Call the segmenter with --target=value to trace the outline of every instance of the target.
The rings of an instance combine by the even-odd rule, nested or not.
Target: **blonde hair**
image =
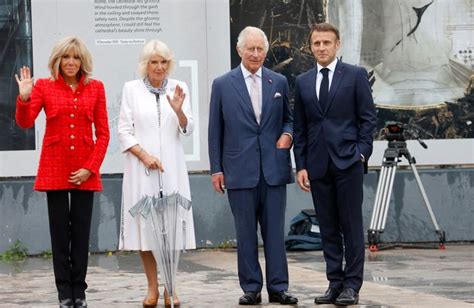
[[[175,66],[175,62],[174,57],[171,51],[167,45],[158,39],[154,39],[145,44],[141,52],[137,71],[140,77],[143,78],[147,76],[147,69],[148,63],[151,57],[155,56],[159,56],[169,62],[168,68],[166,73],[169,74]]]
[[[84,81],[87,83],[89,79],[92,74],[92,57],[86,45],[81,39],[77,37],[72,36],[70,37],[66,37],[58,41],[54,46],[48,63],[48,67],[50,71],[52,79],[57,80],[60,72],[60,68],[61,58],[66,54],[71,51],[78,56],[81,62],[80,72],[84,77]]]

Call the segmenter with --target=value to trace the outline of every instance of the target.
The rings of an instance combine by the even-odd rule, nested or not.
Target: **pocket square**
[[[279,92],[277,92],[274,94],[274,98],[278,98],[282,96],[281,95]]]

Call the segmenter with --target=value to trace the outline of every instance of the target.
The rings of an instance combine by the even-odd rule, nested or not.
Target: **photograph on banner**
[[[200,119],[207,110],[206,106],[201,106],[207,99],[207,49],[203,42],[207,42],[206,32],[207,26],[205,0],[187,1],[159,0],[137,0],[117,1],[108,0],[76,1],[47,0],[43,1],[19,0],[9,0],[0,4],[0,57],[1,61],[0,92],[0,160],[6,164],[0,164],[0,176],[31,176],[35,174],[40,154],[45,125],[44,113],[40,113],[34,127],[29,129],[20,129],[15,121],[16,99],[19,90],[14,77],[22,66],[29,66],[33,70],[35,79],[49,77],[50,73],[47,66],[52,46],[60,39],[67,36],[77,36],[83,40],[92,54],[93,66],[93,77],[104,82],[106,93],[110,132],[110,142],[101,172],[105,174],[110,173],[121,173],[123,168],[123,153],[119,150],[117,127],[123,87],[125,82],[139,78],[137,70],[140,53],[146,42],[152,39],[159,39],[168,45],[173,54],[176,64],[169,77],[185,82],[189,89],[189,98],[193,109],[194,129],[192,136],[181,136],[186,158],[191,170],[196,169],[202,170],[206,168],[207,160],[201,153],[204,128]],[[25,163],[18,166],[7,163],[20,158]],[[192,21],[192,27],[187,23],[182,20]]]
[[[18,86],[14,78],[15,74],[19,72],[19,68],[23,66],[33,67],[32,33],[31,14],[31,1],[25,0],[12,0],[0,3],[0,133],[0,151],[29,150],[33,150],[36,148],[35,137],[35,128],[28,129],[24,130],[17,126],[15,121],[16,101],[18,94]]]
[[[329,22],[339,27],[342,43],[337,56],[345,62],[362,66],[367,69],[378,114],[376,140],[384,140],[384,132],[387,124],[395,122],[403,125],[405,139],[447,139],[474,138],[474,48],[474,23],[470,14],[474,9],[474,4],[469,0],[409,0],[405,1],[377,0],[334,1],[326,0],[292,1],[288,0],[265,0],[261,1],[230,1],[231,51],[233,68],[240,62],[234,46],[240,30],[247,25],[259,26],[267,35],[271,46],[264,65],[288,77],[291,99],[296,76],[314,67],[314,60],[308,45],[308,33],[314,23]]]

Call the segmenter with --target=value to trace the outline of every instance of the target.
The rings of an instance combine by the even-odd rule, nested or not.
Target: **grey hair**
[[[143,78],[147,75],[147,66],[149,61],[151,57],[155,56],[159,56],[169,62],[167,73],[168,74],[171,72],[175,65],[174,57],[171,51],[167,45],[158,39],[154,39],[145,44],[141,52],[140,58],[137,71],[140,77]]]
[[[251,26],[247,26],[239,33],[237,41],[237,48],[241,51],[244,47],[247,36],[252,32],[260,33],[264,41],[265,52],[268,52],[269,47],[269,43],[266,34],[259,28]]]

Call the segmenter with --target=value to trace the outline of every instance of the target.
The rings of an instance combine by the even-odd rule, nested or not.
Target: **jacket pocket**
[[[288,159],[290,154],[290,148],[276,148],[277,157],[284,159]]]
[[[95,144],[93,139],[89,136],[84,135],[83,137],[84,141],[87,145],[93,146]]]
[[[94,122],[94,119],[93,110],[87,110],[87,111],[86,115],[88,119],[92,122]]]
[[[358,135],[356,134],[348,133],[344,133],[343,136],[344,139],[347,140],[358,140]]]
[[[49,120],[53,119],[53,118],[57,117],[59,112],[57,108],[54,108],[45,112],[46,116],[46,119]]]
[[[277,148],[276,151],[276,158],[277,158],[276,162],[280,169],[285,171],[290,170],[287,168],[291,168],[290,149],[281,149]]]
[[[45,146],[49,146],[54,144],[60,141],[61,140],[61,136],[59,135],[54,135],[52,136],[46,136],[43,141],[43,145]]]

